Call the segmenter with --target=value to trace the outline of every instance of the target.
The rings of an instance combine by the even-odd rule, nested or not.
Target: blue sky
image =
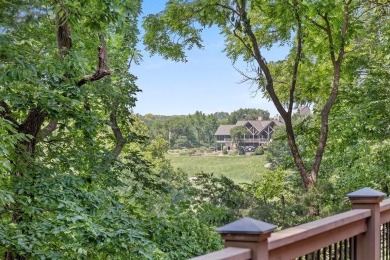
[[[261,93],[254,94],[256,88],[247,83],[241,83],[242,77],[223,52],[224,46],[224,40],[215,27],[204,31],[203,36],[204,49],[193,49],[187,52],[188,63],[179,63],[167,60],[159,56],[150,56],[140,43],[139,47],[142,51],[143,61],[138,65],[132,67],[132,73],[138,77],[137,84],[142,91],[137,96],[138,101],[133,109],[135,113],[144,114],[149,113],[161,115],[182,115],[193,114],[196,110],[208,114],[221,111],[232,112],[241,108],[258,108],[267,110],[273,115],[277,114],[274,105],[263,98]],[[166,0],[144,0],[143,7],[143,15],[159,12],[164,8]],[[274,48],[264,54],[268,60],[282,59],[286,53],[286,48]],[[245,64],[241,64],[240,70],[245,71]]]

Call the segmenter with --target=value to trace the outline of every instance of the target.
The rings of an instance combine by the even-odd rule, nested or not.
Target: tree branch
[[[330,112],[332,107],[335,102],[338,95],[341,73],[341,65],[344,57],[345,51],[345,39],[348,26],[349,14],[349,5],[352,1],[349,1],[344,4],[343,23],[341,29],[341,37],[342,39],[340,48],[338,54],[337,60],[334,60],[334,49],[331,56],[333,64],[333,69],[334,73],[332,85],[332,89],[330,95],[325,104],[321,112],[321,128],[319,142],[317,146],[317,149],[314,163],[313,163],[311,171],[311,177],[314,183],[316,181],[318,174],[324,151],[326,146],[328,134],[328,120]],[[329,43],[331,50],[333,43],[332,38],[329,38],[329,29],[328,32]],[[330,28],[328,20],[326,18],[327,24],[327,28]]]
[[[126,143],[126,139],[124,138],[120,128],[118,125],[117,120],[117,112],[116,107],[110,114],[110,126],[114,135],[116,142],[116,144],[113,150],[112,155],[115,158],[117,158],[122,150]]]
[[[290,87],[289,99],[288,112],[290,116],[292,113],[293,106],[294,100],[294,94],[296,87],[297,79],[299,64],[301,59],[302,53],[302,28],[301,19],[298,13],[297,8],[298,3],[294,0],[294,5],[295,17],[297,21],[297,49],[293,67],[293,74]]]
[[[328,38],[329,45],[330,51],[331,60],[333,65],[335,65],[336,61],[335,54],[334,44],[333,39],[332,32],[329,20],[327,14],[323,16],[321,15],[320,15],[324,20],[326,24],[326,31]]]
[[[348,27],[349,17],[349,5],[351,2],[352,1],[348,1],[344,6],[343,21],[341,29],[341,44],[340,49],[338,54],[337,63],[341,63],[342,60],[345,53],[344,48],[345,50],[346,36]]]
[[[77,86],[81,87],[83,85],[89,82],[97,81],[98,80],[102,78],[111,74],[108,65],[108,60],[107,47],[106,42],[103,35],[99,33],[99,38],[101,42],[101,46],[99,46],[98,51],[98,62],[97,69],[94,74],[85,76],[77,83]]]
[[[324,26],[320,24],[314,20],[307,17],[308,20],[316,26],[321,29],[325,31],[326,32],[327,32],[327,28]]]
[[[58,121],[56,120],[51,120],[44,128],[40,130],[37,136],[38,141],[39,141],[43,139],[49,135],[57,129]]]
[[[215,5],[231,11],[235,14],[238,15],[239,15],[239,12],[238,12],[229,6],[222,4],[217,4],[219,3],[215,4]]]
[[[263,72],[266,79],[266,89],[275,105],[278,111],[281,115],[282,117],[286,117],[287,112],[284,108],[275,92],[273,85],[273,78],[271,74],[270,70],[267,64],[263,58],[260,51],[260,48],[257,41],[256,37],[252,31],[250,22],[248,18],[242,17],[242,13],[241,15],[241,19],[243,19],[244,24],[246,32],[248,35],[250,39],[252,45],[251,52],[252,55],[257,62],[260,68]]]

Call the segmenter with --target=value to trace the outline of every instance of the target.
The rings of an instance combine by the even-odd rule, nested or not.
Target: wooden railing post
[[[371,209],[371,216],[368,220],[367,227],[367,232],[360,235],[358,235],[356,248],[357,260],[379,260],[380,258],[380,203],[386,195],[386,194],[379,191],[368,188],[363,188],[347,195],[352,203],[352,209]]]
[[[276,227],[275,225],[274,225],[246,217],[226,225],[217,229],[217,232],[220,233],[225,243],[225,247],[231,247],[248,248],[252,250],[252,260],[268,260],[268,238]]]

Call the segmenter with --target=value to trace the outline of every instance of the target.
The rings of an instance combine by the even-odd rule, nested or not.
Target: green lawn
[[[257,156],[217,156],[213,155],[207,156],[184,156],[169,154],[168,153],[167,158],[171,159],[172,165],[176,168],[181,168],[191,176],[202,171],[208,173],[213,173],[217,175],[223,175],[235,181],[236,183],[247,182],[258,178],[260,172],[270,171],[263,166],[266,162],[265,155]]]

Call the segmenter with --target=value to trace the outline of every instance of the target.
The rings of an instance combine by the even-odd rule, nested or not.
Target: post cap
[[[217,229],[217,232],[221,234],[228,234],[226,233],[233,234],[264,234],[271,233],[277,226],[251,218],[247,217],[243,218],[228,224]]]
[[[359,198],[382,198],[386,196],[386,194],[382,192],[366,187],[347,194],[348,198],[352,199]]]

